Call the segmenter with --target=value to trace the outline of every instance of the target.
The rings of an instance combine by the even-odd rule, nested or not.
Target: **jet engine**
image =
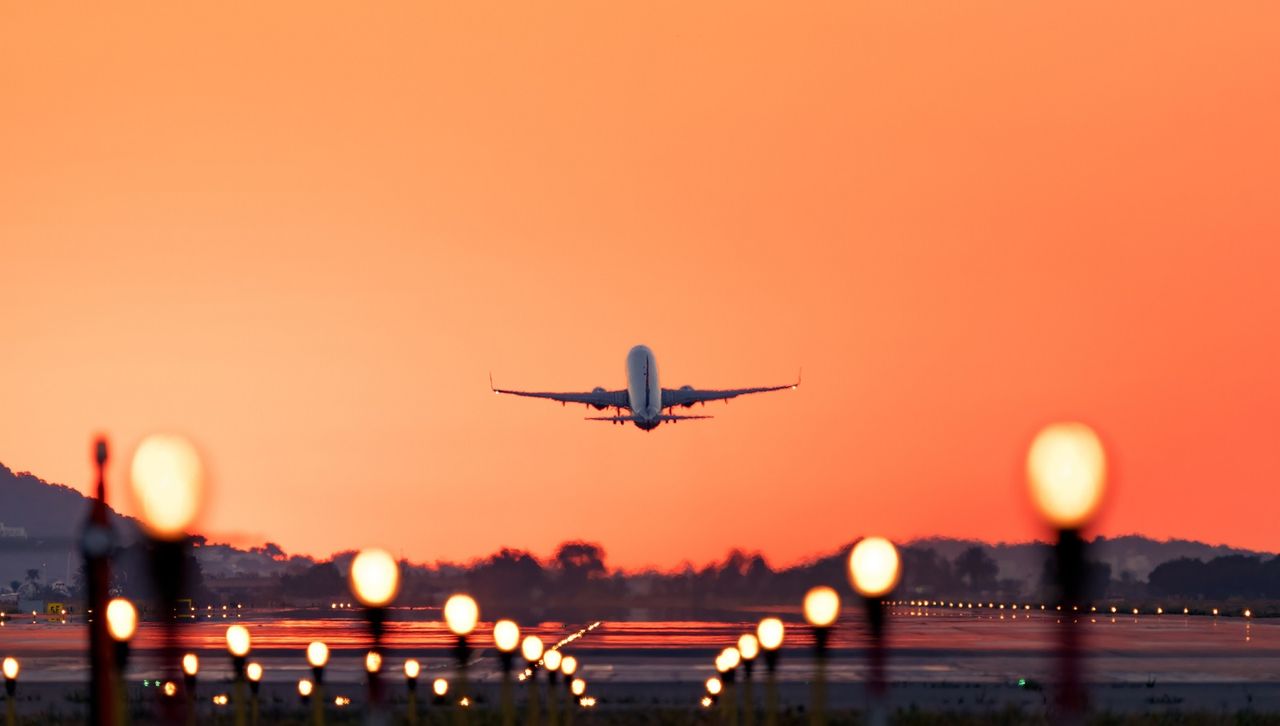
[[[600,386],[598,386],[592,389],[592,394],[603,394],[607,392],[605,388]],[[602,404],[590,404],[597,410],[604,410],[609,406]]]
[[[690,385],[681,386],[679,390],[684,391],[691,391],[696,390]],[[692,401],[682,404],[683,407],[688,408],[692,407],[695,403]]]

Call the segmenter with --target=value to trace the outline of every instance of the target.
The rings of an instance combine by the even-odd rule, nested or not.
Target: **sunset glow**
[[[700,568],[739,546],[778,567],[830,553],[870,531],[902,544],[930,535],[1015,542],[1049,537],[1026,487],[1028,446],[1047,422],[1084,420],[1106,445],[1105,506],[1073,501],[1060,522],[1088,521],[1091,534],[1185,538],[1275,552],[1280,538],[1268,506],[1280,477],[1276,424],[1280,403],[1280,258],[1277,3],[901,3],[494,4],[350,3],[80,4],[11,1],[0,19],[0,336],[7,344],[0,377],[0,463],[89,494],[95,483],[85,444],[102,431],[117,452],[106,465],[110,505],[174,539],[187,529],[216,541],[322,557],[376,545],[411,563],[466,563],[510,546],[547,560],[566,539],[600,542],[609,568]],[[643,342],[657,353],[664,387],[804,382],[795,390],[676,411],[716,417],[640,430],[581,420],[606,411],[491,395],[488,381],[533,390],[621,390],[627,350]],[[157,449],[151,434],[170,430],[188,443]],[[174,498],[176,476],[204,485]]]

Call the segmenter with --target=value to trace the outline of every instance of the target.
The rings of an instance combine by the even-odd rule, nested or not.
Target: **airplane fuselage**
[[[636,345],[629,351],[626,361],[627,389],[630,406],[636,426],[644,430],[651,430],[661,425],[662,403],[661,390],[656,362],[653,352],[646,345]]]

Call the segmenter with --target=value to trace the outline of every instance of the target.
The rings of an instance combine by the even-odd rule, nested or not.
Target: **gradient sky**
[[[97,5],[0,0],[0,462],[88,490],[90,435],[108,430],[116,445],[114,480],[122,509],[126,453],[149,431],[184,431],[203,447],[217,487],[201,526],[213,536],[318,554],[377,543],[415,560],[466,559],[510,544],[544,554],[570,536],[602,541],[616,566],[665,566],[720,557],[731,545],[760,549],[781,564],[870,533],[1021,539],[1041,535],[1023,490],[1021,460],[1037,427],[1063,417],[1091,422],[1110,446],[1114,489],[1098,530],[1280,549],[1274,511],[1280,474],[1280,133],[1280,5],[1268,2],[1204,3],[837,2],[833,3],[252,3]],[[490,395],[488,372],[503,386],[567,390],[622,387],[624,353],[639,341],[656,350],[663,384],[713,387],[785,383],[804,367],[801,390],[707,406],[718,418],[645,432],[582,420],[584,408]]]

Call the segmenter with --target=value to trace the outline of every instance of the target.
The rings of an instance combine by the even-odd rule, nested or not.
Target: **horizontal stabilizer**
[[[682,420],[701,419],[709,419],[714,417],[707,415],[686,415],[664,414],[658,417],[661,422],[673,422]],[[616,423],[633,422],[638,419],[633,415],[621,415],[617,416],[587,417],[584,420],[603,421]]]

